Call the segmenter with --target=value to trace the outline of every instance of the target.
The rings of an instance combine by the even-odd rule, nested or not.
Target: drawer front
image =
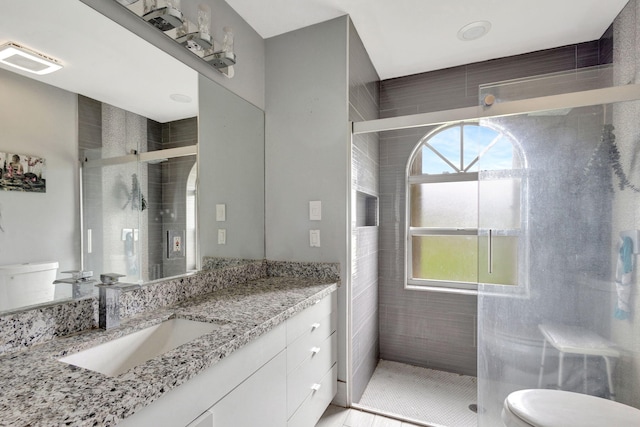
[[[325,374],[337,362],[337,334],[333,333],[332,335],[323,341],[318,352],[309,357],[299,366],[287,376],[287,416],[290,417],[305,399],[314,392],[314,389],[321,380]]]
[[[287,427],[314,427],[336,394],[337,390],[337,365],[334,364],[330,371],[322,378],[319,389],[307,397],[287,423]]]
[[[332,312],[337,311],[337,301],[336,292],[332,292],[331,294],[320,300],[314,305],[306,309],[286,321],[287,329],[287,345],[291,343],[298,338],[307,332],[309,332],[314,324],[320,321]]]
[[[314,322],[309,330],[287,346],[287,372],[289,373],[299,366],[306,359],[314,354],[314,353],[331,334],[336,331],[336,323],[337,313],[333,312],[317,322]]]

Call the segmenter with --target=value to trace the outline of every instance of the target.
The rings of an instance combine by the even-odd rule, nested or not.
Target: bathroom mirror
[[[53,261],[58,262],[57,277],[68,277],[65,270],[92,269],[97,277],[107,267],[119,269],[119,265],[89,260],[99,247],[110,256],[120,258],[125,269],[131,267],[126,258],[146,245],[147,251],[166,263],[161,269],[147,260],[136,267],[149,273],[141,279],[146,281],[194,271],[203,255],[242,258],[264,258],[263,182],[264,118],[261,110],[193,70],[77,0],[46,2],[35,0],[13,0],[4,5],[0,21],[0,45],[11,40],[59,60],[64,68],[51,74],[38,76],[0,65],[0,84],[4,90],[0,106],[3,137],[0,141],[0,151],[42,158],[46,161],[46,193],[34,193],[11,191],[0,191],[0,266]],[[151,203],[163,199],[154,212],[131,207],[132,198],[127,206],[119,200],[109,209],[105,196],[88,200],[93,215],[105,225],[114,219],[113,212],[126,210],[128,214],[137,216],[140,227],[117,224],[108,239],[81,213],[80,194],[91,195],[94,184],[81,180],[79,148],[87,148],[85,136],[104,132],[93,125],[104,116],[92,116],[97,110],[85,110],[90,123],[84,129],[78,118],[83,103],[96,104],[126,116],[130,127],[141,130],[148,120],[166,128],[175,123],[189,125],[192,140],[197,140],[198,161],[193,153],[163,156],[153,152],[147,159],[139,152],[113,152],[105,157],[139,156],[127,168],[137,168],[117,173],[111,192],[122,191],[130,196],[135,192],[134,175],[137,175],[140,192]],[[173,207],[190,204],[200,218],[172,225],[144,223],[140,218],[148,214],[152,222],[161,215],[171,217]],[[71,286],[54,286],[55,294],[51,303],[73,298]],[[165,187],[177,186],[177,175],[184,188],[164,194],[157,193]],[[168,246],[177,236],[180,240],[178,254],[168,252]],[[214,214],[218,204],[226,208],[226,217],[221,222]],[[147,229],[153,225],[160,231],[151,240]],[[170,141],[164,148],[179,149],[192,142],[172,145]],[[218,244],[219,230],[224,230],[226,241]],[[128,140],[134,131],[113,137]],[[161,180],[149,187],[149,179]],[[178,259],[184,267],[174,268]],[[201,106],[207,97],[216,97]],[[23,301],[22,307],[34,305]]]

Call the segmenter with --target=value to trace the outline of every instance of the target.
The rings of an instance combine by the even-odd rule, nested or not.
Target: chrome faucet
[[[120,315],[119,310],[120,306],[119,299],[120,293],[131,291],[142,287],[138,284],[127,284],[118,282],[119,278],[125,275],[114,273],[106,273],[100,275],[101,283],[96,285],[99,289],[99,328],[107,330],[119,326],[120,320]]]
[[[55,279],[53,284],[72,284],[72,298],[79,298],[89,296],[93,294],[93,287],[84,285],[89,285],[99,282],[92,278],[93,272],[91,271],[76,270],[64,271],[60,273],[71,274],[71,278]]]

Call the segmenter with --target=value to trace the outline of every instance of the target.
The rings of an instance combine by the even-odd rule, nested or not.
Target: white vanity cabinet
[[[287,320],[287,348],[286,352],[287,362],[287,427],[293,427],[314,426],[337,392],[337,374],[336,365],[337,357],[336,326],[337,302],[335,292],[297,315]]]
[[[275,427],[314,426],[335,395],[337,386],[336,367],[336,292],[332,293],[232,354],[124,420],[118,425],[141,427],[179,426],[196,427],[249,427],[262,426]]]

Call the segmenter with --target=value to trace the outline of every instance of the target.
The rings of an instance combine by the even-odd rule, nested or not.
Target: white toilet
[[[58,262],[32,262],[28,263],[7,265],[0,266],[0,311],[13,309],[53,301],[55,289],[53,282],[56,278],[57,269],[59,268]]]
[[[600,427],[604,426],[627,427],[635,427],[640,426],[640,410],[611,400],[573,392],[542,389],[530,389],[513,392],[505,399],[502,414],[502,421],[506,427]]]

